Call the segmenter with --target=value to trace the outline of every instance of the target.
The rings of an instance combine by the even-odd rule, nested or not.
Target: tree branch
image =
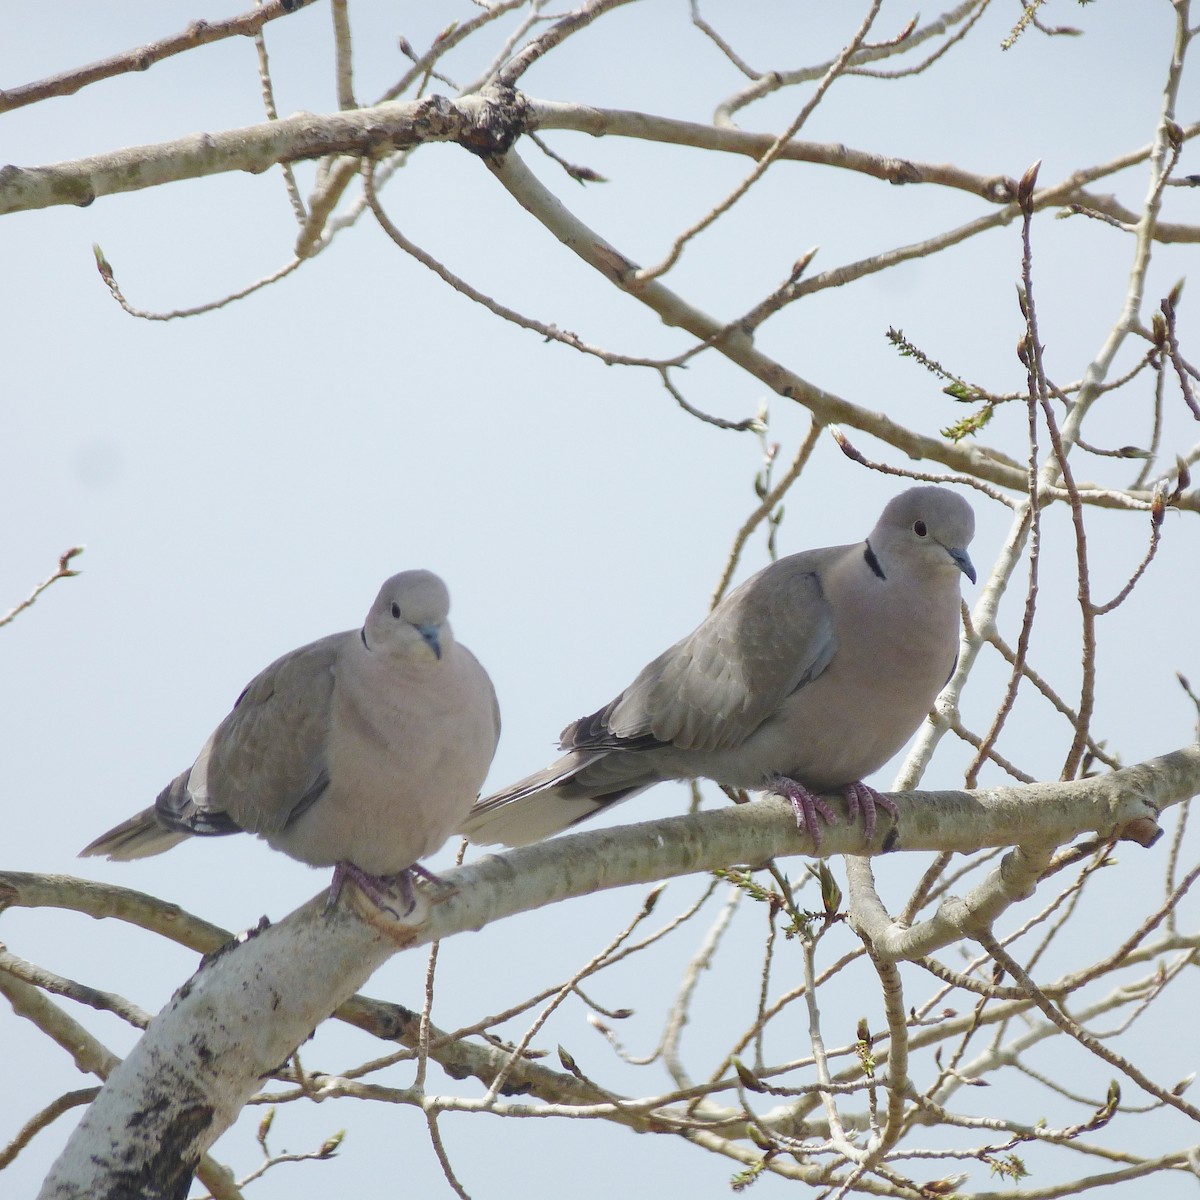
[[[977,444],[955,443],[916,432],[890,419],[885,413],[866,410],[803,379],[758,350],[749,334],[728,328],[654,279],[644,283],[637,280],[637,265],[580,220],[538,180],[515,152],[485,159],[490,170],[517,201],[566,246],[610,281],[657,313],[666,325],[681,328],[703,341],[712,340],[715,349],[778,394],[806,406],[820,422],[842,424],[867,431],[913,458],[927,458],[982,480],[1023,492],[1027,486],[1027,472],[1007,456]],[[1151,507],[1153,493],[1128,494],[1099,489],[1080,489],[1084,501],[1105,507]],[[1180,495],[1177,507],[1200,511],[1200,488]],[[1065,499],[1065,490],[1046,487],[1046,495]]]
[[[260,1083],[392,954],[522,912],[599,890],[707,870],[737,861],[759,863],[782,854],[810,852],[809,838],[798,833],[788,804],[776,800],[570,836],[479,861],[446,873],[458,892],[420,916],[421,925],[401,926],[384,920],[373,906],[363,905],[364,921],[346,905],[326,914],[324,892],[275,926],[257,929],[238,944],[208,958],[159,1015],[92,1105],[45,1182],[43,1200],[128,1195],[132,1185],[148,1196],[176,1196],[203,1152],[234,1119]],[[1107,834],[1155,820],[1161,809],[1200,792],[1200,745],[1193,745],[1136,766],[1091,779],[1018,788],[905,795],[895,841],[909,849],[965,849],[1017,841],[1058,844],[1087,829]],[[863,852],[861,829],[843,822],[824,831],[826,853]]]
[[[234,36],[255,36],[266,23],[298,11],[312,0],[266,0],[249,11],[217,23],[197,19],[181,32],[82,67],[63,72],[32,83],[0,91],[0,113],[54,97],[72,95],[90,84],[130,72],[141,72],[168,57]]]
[[[321,115],[300,113],[276,121],[214,133],[197,133],[174,140],[34,168],[21,168],[11,164],[0,168],[0,214],[67,204],[86,206],[100,196],[135,191],[181,180],[237,171],[260,173],[277,164],[341,153],[372,157],[429,142],[455,141],[476,153],[500,153],[524,130],[527,121],[522,98],[509,92],[503,105],[479,95],[452,101],[438,95],[411,102],[390,102],[371,108]]]

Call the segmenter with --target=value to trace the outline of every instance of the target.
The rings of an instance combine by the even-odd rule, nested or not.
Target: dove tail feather
[[[523,846],[551,837],[592,817],[601,811],[644,790],[651,784],[642,784],[598,797],[566,795],[555,789],[528,792],[515,798],[486,807],[478,804],[459,831],[473,843],[479,845]]]
[[[596,792],[577,777],[596,762],[609,757],[607,751],[583,752],[575,751],[550,766],[478,802],[458,831],[475,844],[517,846],[530,844],[568,829],[616,803],[636,795],[657,781],[657,776],[648,778],[639,770],[639,779],[626,783],[613,781]]]
[[[80,857],[105,856],[111,861],[129,861],[163,853],[183,841],[190,835],[184,832],[167,828],[158,820],[155,807],[149,807],[101,835],[80,852]]]

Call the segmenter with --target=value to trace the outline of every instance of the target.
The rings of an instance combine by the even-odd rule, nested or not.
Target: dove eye
[[[401,611],[400,606],[396,603],[392,603],[391,608],[391,614],[394,619],[400,619],[401,615]]]
[[[924,538],[927,534],[927,525],[922,521],[918,520],[913,524],[913,529],[917,536]]]

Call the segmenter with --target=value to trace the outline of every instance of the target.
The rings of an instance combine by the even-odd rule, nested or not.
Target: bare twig
[[[989,931],[978,929],[971,932],[993,959],[1018,981],[1049,1021],[1093,1053],[1127,1076],[1139,1086],[1165,1104],[1175,1108],[1195,1121],[1200,1121],[1200,1110],[1172,1091],[1157,1084],[1124,1057],[1112,1051],[1080,1025],[1063,1014],[1037,986],[1017,961],[1004,950]]]
[[[606,12],[627,3],[632,0],[586,0],[578,9],[559,20],[517,53],[498,73],[499,81],[506,86],[514,86],[521,76],[540,58],[568,38],[584,29]]]
[[[879,11],[881,0],[873,0],[858,29],[830,66],[809,100],[785,130],[778,135],[750,172],[734,189],[699,220],[677,237],[664,259],[655,266],[638,270],[634,278],[638,284],[660,277],[675,265],[687,244],[732,208],[765,173],[778,158],[782,149],[802,127],[834,82],[844,71],[851,58],[863,43]]]
[[[135,1027],[143,1030],[148,1025],[151,1015],[122,997],[58,975],[44,968],[13,955],[0,942],[0,971],[53,994],[59,995],[97,1010],[111,1012]]]
[[[725,567],[710,599],[710,607],[715,607],[725,593],[749,538],[758,525],[774,511],[787,492],[799,477],[814,451],[823,426],[814,418],[810,426],[809,432],[781,480],[763,498],[761,503],[739,529],[730,550]]]
[[[657,360],[621,355],[586,343],[575,334],[518,313],[479,291],[411,241],[392,222],[383,208],[373,182],[374,164],[365,159],[362,166],[365,193],[368,205],[382,228],[396,245],[437,275],[457,291],[501,318],[540,335],[548,341],[554,341],[598,358],[610,365],[619,364],[661,368]]]
[[[0,1170],[6,1168],[40,1131],[48,1126],[60,1116],[74,1108],[91,1103],[101,1089],[97,1086],[67,1092],[58,1097],[28,1120],[14,1136],[7,1146],[0,1148]]]
[[[131,316],[150,321],[166,321],[194,316],[218,310],[281,280],[301,266],[305,260],[301,258],[294,258],[281,268],[245,287],[218,299],[188,308],[157,312],[138,308],[129,303],[118,284],[112,267],[98,245],[93,247],[98,271],[113,297],[123,310]]]
[[[56,96],[71,95],[90,84],[126,73],[144,71],[165,58],[234,36],[256,35],[266,23],[291,14],[306,6],[312,0],[266,0],[247,13],[221,21],[195,20],[182,32],[80,68],[75,68],[36,82],[0,91],[0,113]]]
[[[37,585],[27,597],[0,618],[0,628],[10,623],[22,612],[34,604],[42,593],[59,579],[74,577],[80,573],[69,565],[73,559],[83,553],[83,546],[72,548],[60,555],[58,566],[54,573]]]
[[[353,64],[352,41],[347,0],[331,0],[331,13],[333,24],[336,60],[336,77],[339,109],[346,110],[358,107],[354,94],[353,83]]]

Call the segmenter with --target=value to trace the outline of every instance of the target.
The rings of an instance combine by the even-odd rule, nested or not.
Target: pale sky
[[[114,303],[97,275],[90,246],[101,245],[132,305],[157,311],[197,305],[242,287],[288,261],[296,231],[278,172],[212,178],[3,219],[0,252],[7,297],[2,345],[7,417],[0,455],[6,550],[0,565],[0,611],[17,602],[70,545],[85,544],[78,578],[60,582],[0,636],[0,715],[7,775],[4,868],[76,875],[143,890],[234,930],[286,915],[327,880],[248,837],[192,841],[163,857],[127,865],[75,858],[83,844],[145,804],[192,759],[249,678],[284,650],[361,621],[382,579],[409,566],[433,568],[450,584],[453,627],[493,675],[505,725],[488,786],[500,786],[549,761],[561,726],[611,699],[648,659],[696,625],[754,497],[760,442],[686,417],[649,371],[611,367],[496,320],[402,254],[367,218],[282,284],[211,314],[163,323],[134,320]],[[1043,185],[1151,141],[1170,47],[1170,4],[1046,5],[1046,21],[1079,25],[1083,38],[1028,37],[1000,51],[1017,6],[992,7],[965,45],[914,80],[843,79],[800,136],[1012,177],[1040,158]],[[952,368],[995,390],[1018,389],[1020,228],[1013,224],[940,255],[794,304],[759,330],[758,345],[810,381],[930,434],[964,414],[884,338],[894,325]],[[416,242],[501,302],[624,354],[665,355],[689,343],[580,262],[515,205],[478,160],[454,146],[426,146],[383,192],[391,217]],[[666,282],[702,309],[729,320],[780,283],[799,254],[818,245],[815,272],[916,240],[990,210],[973,196],[783,163],[730,216],[691,246]],[[263,120],[252,43],[237,38],[3,117],[0,161],[34,165]],[[735,1166],[668,1138],[638,1138],[605,1124],[444,1119],[448,1152],[473,1197],[645,1195],[650,1181],[722,1196]],[[1177,668],[1200,683],[1194,614],[1195,519],[1173,515],[1153,577],[1104,625],[1096,732],[1128,763],[1187,743],[1194,720],[1173,679]],[[702,120],[744,80],[691,25],[682,0],[647,0],[618,11],[537,65],[521,83],[530,95]],[[748,159],[560,133],[553,149],[611,180],[582,189],[526,142],[518,152],[575,212],[633,260],[651,262],[749,170]],[[451,1029],[559,980],[597,951],[641,904],[637,888],[522,917],[445,944],[435,1021]],[[449,1196],[417,1111],[341,1101],[280,1109],[272,1148],[309,1151],[337,1128],[349,1133],[335,1161],[273,1169],[247,1193],[260,1199],[345,1194]],[[1037,296],[1050,369],[1061,384],[1077,379],[1120,313],[1133,245],[1119,230],[1044,216],[1036,223]],[[23,83],[238,10],[209,3],[106,6],[11,3],[0,18],[0,88]],[[8,911],[0,935],[12,952],[156,1011],[195,968],[195,956],[130,929],[57,912]],[[787,502],[779,552],[859,540],[898,484],[847,462],[827,437]],[[763,3],[705,7],[713,22],[744,20],[738,49],[760,69],[816,64],[835,53],[860,18],[859,6]],[[751,913],[706,980],[684,1042],[700,1072],[754,1013],[762,915]],[[469,4],[351,5],[361,103],[373,100],[403,71],[398,35],[420,50]],[[335,108],[328,9],[319,5],[267,27],[280,114]],[[0,1059],[11,1082],[0,1105],[0,1145],[56,1094],[88,1084],[59,1049],[2,1008]],[[1049,520],[1034,660],[1070,698],[1078,689],[1073,552],[1064,511]],[[808,429],[808,415],[710,354],[678,379],[693,406],[736,420],[768,401],[782,470]],[[631,1050],[648,1051],[703,927],[691,926],[653,961],[604,977],[598,1000],[639,1010],[619,1033]],[[639,1095],[663,1084],[617,1064],[578,1008],[557,1017],[535,1044],[568,1047],[588,1073]],[[1056,778],[1068,739],[1037,703],[1019,707],[1000,748],[1039,777]],[[1144,518],[1093,516],[1098,594],[1118,589],[1145,549]],[[64,1116],[1,1176],[5,1195],[32,1195],[76,1120]],[[336,1071],[387,1051],[350,1029],[325,1030],[302,1052],[307,1068]],[[1147,407],[1122,394],[1097,412],[1088,436],[1111,445],[1145,440]],[[425,956],[398,955],[365,991],[419,1009]],[[972,554],[984,579],[1008,529],[1007,511],[973,494],[979,527]],[[968,724],[985,727],[1006,679],[993,660],[979,669],[962,703]],[[801,87],[740,112],[742,128],[778,132],[811,94]],[[1163,846],[1122,851],[1113,896],[1157,881]],[[1146,294],[1156,300],[1195,263],[1195,246],[1173,246],[1156,256]],[[254,1110],[213,1151],[242,1175],[257,1163]],[[606,819],[621,823],[680,811],[686,792],[666,784]],[[925,857],[899,856],[879,869],[886,900],[898,907]],[[1021,457],[1025,415],[1012,405],[982,439]],[[1147,190],[1144,164],[1097,185],[1136,210]],[[70,1009],[119,1055],[135,1040],[121,1021]],[[968,755],[947,741],[925,785],[955,787]],[[1198,438],[1178,403],[1168,417],[1166,462]],[[488,55],[468,45],[444,67],[459,82],[477,76]],[[854,995],[828,1036],[850,1040],[861,1008],[877,1002]],[[893,37],[915,11],[887,0],[877,37]],[[704,881],[673,883],[658,912],[682,910]],[[1195,222],[1194,192],[1168,195],[1166,219]],[[1124,483],[1129,467],[1086,459],[1079,472]],[[747,548],[739,578],[767,561],[761,535]],[[900,453],[852,432],[865,452],[904,466]],[[1146,1052],[1165,1083],[1191,1068]],[[1180,119],[1194,120],[1200,90],[1186,81]],[[1021,597],[1012,595],[1002,633],[1016,639]],[[846,929],[831,938],[831,958],[856,944]],[[779,1060],[808,1053],[800,1028]],[[781,1196],[783,1181],[761,1178],[755,1192]],[[1031,1117],[1052,1101],[1030,1084]],[[1163,1117],[1167,1146],[1188,1136]],[[988,1190],[987,1169],[975,1166],[970,1187]],[[1106,1073],[1079,1085],[1103,1094]],[[1180,333],[1197,329],[1185,302]],[[405,1066],[380,1081],[408,1084]]]

